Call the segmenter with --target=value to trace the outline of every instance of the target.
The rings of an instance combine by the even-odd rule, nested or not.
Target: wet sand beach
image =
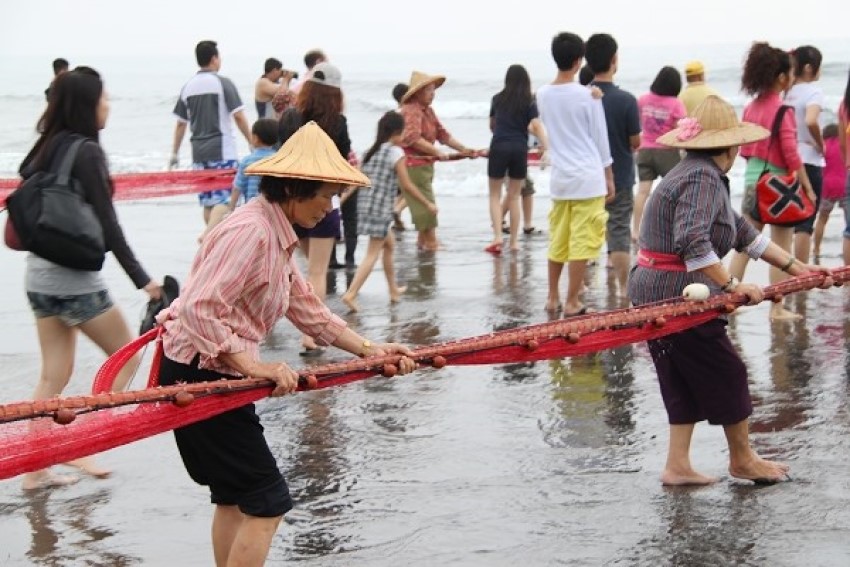
[[[717,566],[721,565],[838,566],[850,564],[850,417],[847,398],[850,393],[850,289],[832,289],[789,298],[789,308],[807,315],[801,321],[769,324],[766,305],[744,309],[730,319],[730,333],[748,365],[755,408],[752,423],[754,443],[759,453],[791,464],[792,482],[763,487],[733,481],[726,472],[727,454],[721,428],[698,425],[692,450],[695,468],[723,479],[706,488],[663,488],[658,480],[667,445],[666,418],[649,354],[644,344],[629,345],[591,356],[526,364],[428,369],[395,379],[375,378],[340,387],[258,403],[268,438],[297,502],[275,538],[268,564],[295,563],[306,566],[543,566],[556,565]],[[0,565],[204,566],[213,564],[208,532],[212,513],[207,491],[188,479],[169,433],[110,451],[98,459],[115,473],[105,481],[85,478],[70,487],[24,494],[19,479],[0,481]],[[402,232],[397,253],[398,278],[409,287],[400,304],[390,306],[382,272],[374,271],[358,297],[361,312],[348,315],[340,300],[347,274],[334,272],[328,304],[367,337],[417,346],[545,321],[547,235],[521,236],[521,252],[496,258],[482,251],[489,241],[486,196],[438,197],[445,250],[429,256],[416,252],[414,232]],[[153,276],[185,278],[202,227],[200,210],[192,196],[118,204],[119,215],[133,249]],[[0,247],[0,364],[0,402],[29,399],[39,371],[39,355],[34,324],[23,290],[24,255]],[[104,273],[113,297],[135,329],[146,301],[111,258]],[[283,321],[264,346],[264,357],[303,366],[297,331]],[[83,338],[68,395],[86,392],[104,356]],[[626,306],[608,291],[604,257],[590,273],[585,302],[598,311]],[[842,219],[836,211],[823,246],[826,264],[840,265]],[[550,200],[538,194],[535,206],[536,226],[544,228]],[[745,280],[767,283],[765,264],[751,264]],[[344,358],[344,353],[330,349],[317,363]],[[147,375],[140,371],[133,386],[141,388]],[[358,259],[366,252],[361,238]]]

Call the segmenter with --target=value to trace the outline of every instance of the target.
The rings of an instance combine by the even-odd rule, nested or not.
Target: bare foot
[[[63,463],[67,466],[73,467],[90,476],[101,479],[109,477],[112,471],[108,469],[105,469],[98,466],[91,457],[86,457]]]
[[[359,312],[359,305],[356,303],[355,298],[356,296],[347,292],[341,296],[342,302],[348,307],[351,312]]]
[[[770,320],[775,321],[790,321],[802,319],[802,315],[792,312],[788,310],[781,306],[773,306],[770,311]]]
[[[790,467],[786,464],[763,459],[753,452],[751,458],[745,462],[737,463],[730,463],[729,470],[730,475],[736,478],[747,480],[751,480],[757,483],[771,483],[780,482],[788,479],[787,477]]]
[[[562,311],[562,306],[558,299],[554,300],[548,299],[545,305],[544,310],[551,313],[558,312]]]
[[[63,475],[55,474],[48,470],[43,470],[26,474],[23,478],[22,486],[23,490],[28,491],[66,486],[73,484],[79,481],[79,477],[72,475]]]
[[[673,471],[666,468],[661,475],[661,481],[664,486],[704,486],[714,484],[719,480],[717,477],[705,475],[697,472],[692,469],[684,471]]]
[[[407,291],[407,286],[396,286],[396,288],[390,291],[390,299],[391,303],[398,303],[402,297],[399,297]]]

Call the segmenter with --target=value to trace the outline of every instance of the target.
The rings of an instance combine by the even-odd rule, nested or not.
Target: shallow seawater
[[[267,436],[297,502],[275,539],[268,564],[397,566],[606,565],[658,566],[775,565],[841,566],[850,563],[850,499],[848,390],[850,290],[834,289],[787,298],[789,307],[806,315],[800,322],[769,324],[766,305],[744,309],[730,319],[729,332],[748,366],[755,409],[750,429],[758,452],[790,463],[793,482],[762,488],[732,481],[726,472],[727,452],[721,428],[698,425],[692,451],[695,468],[724,478],[712,487],[665,489],[658,482],[667,444],[666,418],[649,354],[643,344],[627,345],[588,356],[532,363],[426,369],[395,379],[375,378],[340,387],[259,402]],[[205,490],[188,480],[169,433],[110,451],[99,459],[115,473],[107,480],[83,479],[74,486],[25,496],[17,479],[0,482],[0,565],[211,565],[209,530],[212,509]],[[440,201],[444,250],[432,256],[416,253],[414,233],[402,233],[397,256],[399,278],[410,286],[400,305],[389,306],[382,272],[372,274],[359,299],[362,311],[344,318],[369,338],[424,345],[545,321],[546,236],[524,237],[519,254],[494,258],[485,252],[488,223],[484,198],[454,197]],[[152,274],[185,277],[200,229],[200,212],[189,198],[119,205],[119,213],[134,249]],[[0,350],[2,402],[29,398],[40,366],[32,318],[22,291],[22,256],[2,249]],[[145,302],[111,259],[106,273],[111,293],[135,327]],[[287,322],[281,322],[265,344],[264,357],[300,366],[298,335]],[[625,307],[608,290],[604,260],[590,272],[585,301],[598,310]],[[84,393],[103,358],[85,339],[80,341],[77,369],[67,393]],[[835,215],[824,244],[826,263],[839,264],[841,219]],[[329,306],[344,314],[338,295],[346,285],[345,272],[333,273]],[[746,279],[766,284],[766,269],[756,263]],[[549,201],[537,200],[535,218],[543,225]],[[344,357],[330,350],[318,363]]]

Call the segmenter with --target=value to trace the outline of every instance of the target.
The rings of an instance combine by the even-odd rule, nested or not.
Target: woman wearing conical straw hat
[[[473,152],[454,138],[442,125],[431,106],[437,89],[445,82],[445,77],[413,71],[407,91],[401,98],[401,112],[405,121],[405,128],[402,138],[403,149],[408,157],[408,173],[415,186],[432,203],[436,203],[432,185],[434,174],[433,160],[418,159],[414,156],[440,157],[442,153],[434,144],[438,142],[462,153]],[[436,235],[437,221],[437,214],[423,205],[417,200],[405,194],[413,223],[418,233],[418,246],[420,250],[432,251],[439,248],[439,242]]]
[[[210,232],[197,253],[180,297],[156,318],[164,327],[160,385],[241,377],[268,378],[276,383],[272,396],[288,394],[297,388],[297,375],[286,363],[260,361],[259,345],[283,316],[302,332],[313,336],[320,345],[333,345],[358,356],[402,353],[399,369],[402,374],[415,369],[407,348],[397,343],[372,343],[349,328],[344,321],[330,312],[298,270],[294,255],[298,242],[293,223],[311,229],[332,210],[332,199],[348,186],[369,186],[369,180],[343,158],[330,138],[312,121],[295,133],[276,154],[247,167],[247,174],[260,175],[260,196],[234,212]],[[216,564],[263,565],[282,515],[294,506],[285,481],[266,442],[253,403],[174,431],[175,438],[187,471],[195,482],[209,487],[215,510],[211,535]]]
[[[730,202],[727,173],[735,160],[740,145],[765,139],[770,133],[759,125],[739,122],[732,106],[716,96],[709,96],[689,117],[681,120],[677,128],[658,138],[660,144],[686,150],[686,157],[665,176],[647,202],[638,240],[639,252],[629,283],[629,296],[636,305],[678,297],[685,286],[696,282],[708,286],[712,293],[733,292],[744,294],[755,304],[763,299],[763,291],[758,285],[738,282],[720,261],[732,248],[744,252],[754,259],[760,258],[794,276],[813,271],[830,272],[826,268],[801,263],[757,231],[734,210]],[[670,427],[668,455],[660,480],[666,485],[706,485],[717,481],[716,477],[694,471],[690,461],[690,444],[695,425],[699,420],[723,426],[729,449],[729,472],[732,477],[758,482],[776,482],[787,478],[788,466],[760,458],[749,444],[748,421],[752,408],[747,379],[747,369],[727,335],[724,319],[716,319],[692,329],[647,342],[657,372]],[[832,284],[831,278],[826,278],[824,288]]]

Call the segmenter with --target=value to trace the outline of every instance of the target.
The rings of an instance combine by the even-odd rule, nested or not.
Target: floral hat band
[[[685,149],[707,149],[739,146],[767,138],[770,134],[768,130],[758,125],[739,121],[732,106],[718,96],[712,95],[707,97],[693,112],[691,116],[681,119],[676,128],[658,138],[657,142],[666,146]]]

